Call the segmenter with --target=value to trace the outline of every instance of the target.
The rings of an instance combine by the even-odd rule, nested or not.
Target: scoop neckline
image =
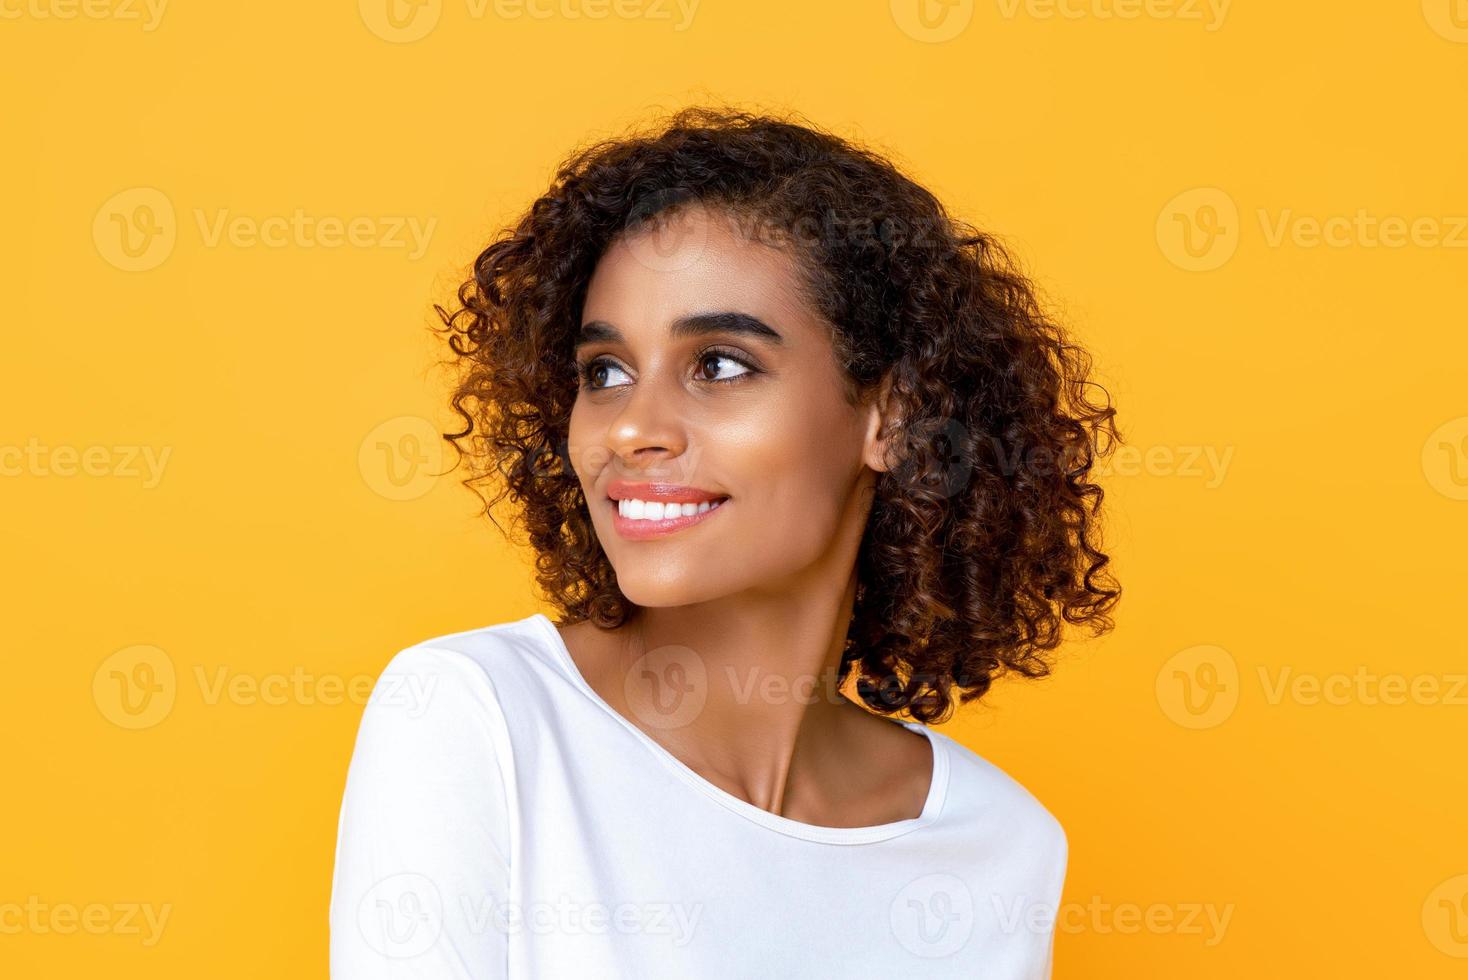
[[[857,827],[829,827],[810,824],[770,812],[730,793],[703,777],[644,732],[602,698],[585,679],[554,623],[541,612],[529,617],[544,631],[561,666],[576,687],[629,732],[681,780],[730,810],[762,826],[789,836],[822,843],[839,844],[861,844],[891,839],[934,823],[942,810],[948,786],[949,760],[942,743],[946,736],[920,723],[888,718],[884,719],[922,734],[927,738],[933,754],[931,779],[922,810],[918,816],[880,824]]]

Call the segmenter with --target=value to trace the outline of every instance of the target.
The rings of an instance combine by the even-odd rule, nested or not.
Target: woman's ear
[[[867,403],[867,431],[864,446],[863,459],[866,465],[878,472],[890,471],[896,461],[890,456],[894,440],[893,435],[901,425],[900,413],[896,412],[891,395],[892,374],[888,372],[882,379],[875,395]]]

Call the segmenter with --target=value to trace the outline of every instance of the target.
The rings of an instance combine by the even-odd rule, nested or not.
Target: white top
[[[920,816],[874,826],[841,828],[814,826],[768,812],[708,782],[609,705],[584,680],[551,620],[540,615],[433,639],[397,652],[380,677],[362,717],[341,808],[330,907],[330,976],[336,980],[488,978],[804,978],[979,977],[994,980],[1049,977],[1052,934],[1066,867],[1067,838],[1057,820],[1015,780],[950,737],[914,722],[895,722],[927,735],[934,753],[933,780]]]

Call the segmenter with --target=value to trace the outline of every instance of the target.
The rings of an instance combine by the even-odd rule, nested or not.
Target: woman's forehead
[[[785,250],[744,238],[731,224],[706,211],[685,216],[687,223],[678,234],[660,233],[651,224],[634,234],[619,236],[600,259],[589,284],[582,312],[582,322],[600,321],[611,324],[630,339],[631,333],[669,335],[680,320],[709,311],[739,311],[769,324],[782,334],[796,335],[809,331],[822,331],[819,314],[809,306],[804,290],[804,274],[797,260]]]

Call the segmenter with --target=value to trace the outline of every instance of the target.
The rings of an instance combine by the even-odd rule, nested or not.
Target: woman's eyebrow
[[[673,337],[684,337],[720,333],[752,336],[780,346],[784,341],[783,336],[758,318],[746,313],[735,311],[692,314],[680,318],[671,323],[670,332]],[[611,324],[601,320],[593,320],[581,325],[575,346],[596,342],[622,342],[623,338],[620,332]]]

